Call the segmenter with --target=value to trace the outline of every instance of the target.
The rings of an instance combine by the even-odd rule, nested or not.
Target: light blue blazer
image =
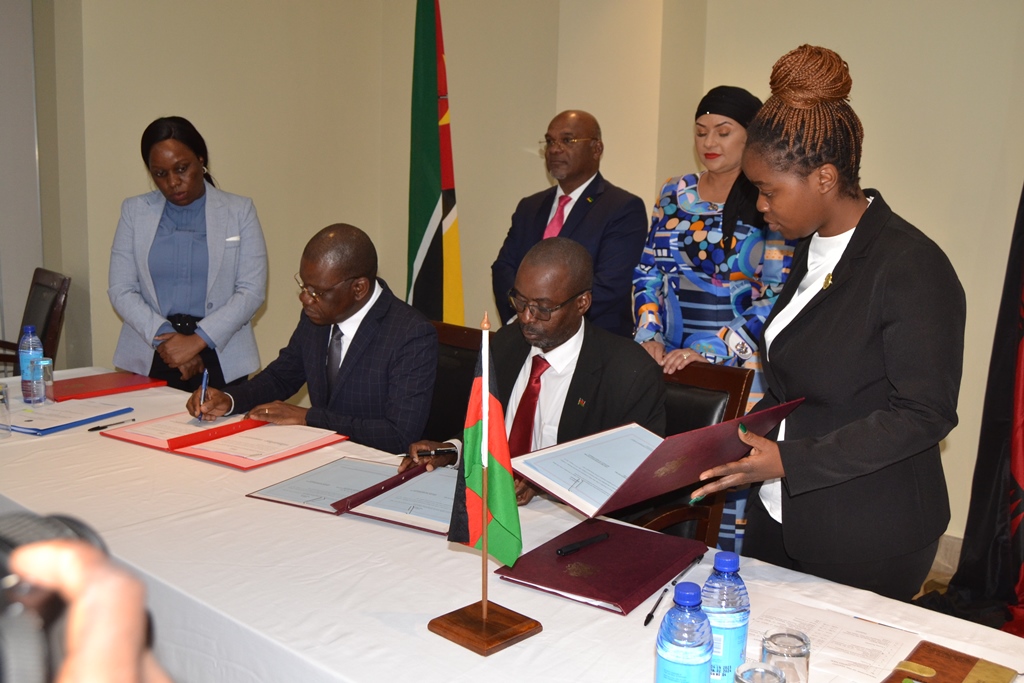
[[[260,364],[256,342],[250,320],[265,299],[267,270],[266,245],[252,199],[221,191],[206,183],[206,217],[209,260],[205,315],[199,326],[214,342],[225,380],[229,382],[257,370]],[[159,190],[124,200],[111,252],[108,295],[115,310],[124,321],[113,358],[114,366],[148,376],[153,358],[153,338],[167,321],[161,314],[148,264],[149,254],[166,201]]]

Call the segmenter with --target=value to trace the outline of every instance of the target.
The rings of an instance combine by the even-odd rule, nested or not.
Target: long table
[[[490,599],[542,622],[542,633],[485,659],[427,631],[428,620],[479,599],[480,562],[478,553],[431,534],[349,515],[335,516],[245,497],[251,492],[347,455],[358,455],[370,449],[348,442],[245,472],[103,437],[81,427],[46,437],[16,435],[0,441],[0,512],[25,508],[41,513],[67,513],[85,520],[102,534],[114,556],[145,578],[154,622],[157,655],[177,681],[225,683],[379,681],[652,681],[656,624],[642,626],[650,602],[625,617],[496,579],[490,581]],[[741,571],[755,604],[777,598],[885,623],[1024,672],[1024,640],[978,625],[744,558]],[[580,521],[581,516],[550,500],[538,499],[521,510],[525,549],[533,548]],[[186,394],[161,387],[120,395],[139,421],[182,411]],[[712,564],[706,560],[687,577],[702,583]],[[816,667],[812,653],[812,681],[838,680]]]

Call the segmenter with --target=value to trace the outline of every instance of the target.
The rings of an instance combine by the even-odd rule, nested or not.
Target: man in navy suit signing
[[[296,277],[302,309],[298,325],[288,344],[266,368],[250,380],[223,392],[209,387],[205,403],[200,404],[199,390],[192,394],[186,406],[192,416],[207,418],[246,411],[250,417],[278,424],[298,424],[335,430],[362,444],[392,453],[402,452],[421,436],[428,417],[437,364],[437,342],[435,328],[417,311],[394,296],[384,281],[377,277],[377,253],[367,234],[352,225],[336,224],[319,231],[306,245]],[[298,391],[306,383],[312,405],[309,409],[283,402]]]
[[[522,199],[512,217],[512,224],[492,269],[493,290],[500,316],[505,323],[516,316],[508,298],[520,264],[530,248],[543,239],[556,236],[566,237],[583,245],[591,255],[594,270],[593,301],[587,317],[590,322],[615,334],[632,337],[631,289],[633,269],[639,262],[646,240],[648,220],[644,200],[607,182],[598,171],[604,148],[599,124],[591,114],[581,111],[566,111],[553,118],[547,130],[543,145],[547,170],[558,185]]]

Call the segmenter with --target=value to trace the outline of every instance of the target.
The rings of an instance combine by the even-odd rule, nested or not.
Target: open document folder
[[[779,424],[804,399],[798,399],[766,410],[707,427],[663,438],[634,423],[512,459],[514,471],[535,485],[589,517],[605,514],[697,482],[701,471],[740,459],[750,450],[737,436],[738,425],[742,422],[750,432],[763,436]]]
[[[458,471],[450,468],[439,468],[427,473],[425,466],[413,467],[400,474],[396,472],[401,456],[382,455],[379,460],[345,457],[247,495],[253,497],[339,515],[345,512],[445,535],[449,527]]]
[[[209,421],[201,421],[184,412],[102,432],[105,436],[171,452],[220,463],[245,470],[308,452],[349,438],[333,431],[299,425],[276,425],[240,416],[224,417]]]

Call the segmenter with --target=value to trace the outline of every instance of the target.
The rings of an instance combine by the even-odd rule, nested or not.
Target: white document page
[[[779,598],[764,599],[763,595],[752,607],[746,655],[749,662],[760,660],[762,635],[770,628],[790,628],[798,630],[809,636],[812,662],[816,671],[826,670],[832,677],[816,679],[822,681],[874,683],[886,677],[922,638],[918,634],[831,611],[807,606]]]
[[[348,458],[341,458],[318,468],[250,494],[255,497],[293,504],[332,513],[337,512],[330,504],[383,482],[397,473],[397,465],[373,462]]]
[[[302,425],[281,425],[269,424],[262,427],[241,432],[193,446],[192,449],[235,456],[257,461],[314,442],[334,432]]]
[[[533,455],[512,459],[513,467],[567,503],[589,515],[593,515],[663,440],[639,425],[628,425],[537,452]]]
[[[160,440],[167,441],[179,437],[193,434],[224,425],[231,422],[241,420],[242,416],[221,417],[211,421],[202,421],[197,418],[192,417],[187,413],[182,413],[165,420],[160,420],[141,424],[125,430],[125,432]]]
[[[92,419],[118,411],[124,410],[126,406],[93,399],[78,399],[61,402],[36,405],[29,405],[11,411],[11,427],[17,431],[26,431],[43,430]]]
[[[354,508],[350,512],[401,523],[409,524],[441,533],[447,533],[450,523],[455,491],[459,470],[448,468],[439,468],[412,478],[367,502]]]

